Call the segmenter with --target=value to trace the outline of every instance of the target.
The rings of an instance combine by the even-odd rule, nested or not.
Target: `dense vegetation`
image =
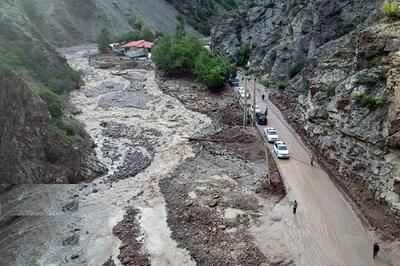
[[[167,35],[157,39],[156,44],[152,52],[152,58],[158,68],[170,75],[195,74],[199,81],[211,89],[214,89],[222,87],[226,78],[228,78],[232,70],[230,62],[223,57],[217,56],[203,47],[203,45],[200,41],[185,34],[179,28],[175,36],[171,36]]]
[[[386,20],[388,21],[392,21],[400,19],[400,12],[399,7],[396,1],[388,1],[386,0],[383,4],[381,10],[381,12]]]

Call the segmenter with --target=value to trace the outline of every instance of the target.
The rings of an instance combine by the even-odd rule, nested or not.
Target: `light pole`
[[[253,76],[253,122],[255,126],[256,118],[256,78],[257,77]]]
[[[242,82],[244,79],[244,91],[245,89],[244,98],[244,107],[243,105],[244,112],[243,123],[243,127],[246,126],[247,118],[247,77],[245,76],[243,77],[242,78]]]

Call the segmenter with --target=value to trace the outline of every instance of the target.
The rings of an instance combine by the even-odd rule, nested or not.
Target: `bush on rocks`
[[[396,1],[388,1],[386,0],[383,4],[381,10],[381,12],[386,20],[388,21],[392,21],[400,19],[400,12],[399,7]]]

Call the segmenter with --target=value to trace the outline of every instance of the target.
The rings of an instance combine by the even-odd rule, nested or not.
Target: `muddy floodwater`
[[[267,168],[263,144],[254,129],[235,127],[235,122],[224,121],[235,113],[223,114],[219,107],[234,106],[234,96],[228,95],[210,95],[191,80],[181,84],[173,80],[158,80],[156,73],[148,64],[141,68],[141,64],[121,70],[119,65],[120,57],[100,59],[90,56],[96,52],[94,46],[80,46],[62,50],[70,65],[83,74],[84,86],[70,95],[70,103],[79,111],[75,117],[85,125],[96,146],[95,150],[99,160],[109,169],[108,173],[92,182],[72,185],[26,185],[16,187],[0,196],[2,204],[1,216],[15,219],[0,231],[0,265],[211,265],[215,262],[222,265],[233,264],[268,265],[272,263],[284,265],[294,264],[291,256],[279,239],[283,224],[280,217],[273,214],[272,209],[287,207],[287,201],[279,196],[271,195],[267,188]],[[113,67],[106,69],[99,67],[98,60],[110,60],[114,62]],[[271,236],[261,240],[258,236],[261,230]],[[188,141],[189,137],[199,137],[212,140]],[[197,88],[199,93],[191,91]]]

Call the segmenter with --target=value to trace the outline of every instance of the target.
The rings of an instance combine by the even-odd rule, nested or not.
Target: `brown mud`
[[[289,97],[286,95],[280,95],[274,93],[270,95],[270,99],[280,110],[286,119],[296,131],[306,145],[314,154],[316,159],[331,178],[350,199],[353,202],[372,228],[384,240],[392,241],[400,238],[400,213],[396,213],[392,211],[386,202],[375,198],[376,191],[371,190],[366,182],[354,175],[350,176],[346,176],[339,173],[339,167],[336,161],[327,158],[320,148],[308,135],[303,126],[294,119],[294,112],[297,101],[296,95]]]

